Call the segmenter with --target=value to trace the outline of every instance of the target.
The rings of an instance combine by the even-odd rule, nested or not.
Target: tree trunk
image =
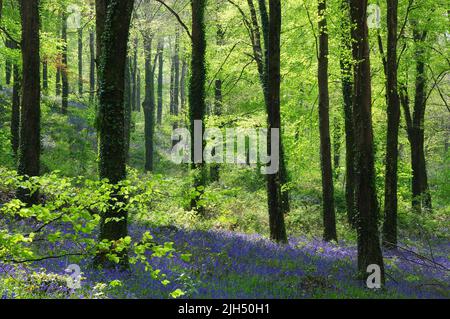
[[[62,31],[61,35],[62,45],[62,65],[61,70],[62,92],[62,104],[61,109],[63,114],[67,114],[68,104],[69,84],[68,80],[68,76],[67,43],[67,17],[66,13],[62,13]]]
[[[214,111],[214,115],[219,116],[222,114],[222,80],[220,79],[216,79],[215,82],[215,90]],[[220,164],[216,163],[212,163],[210,167],[210,177],[211,181],[215,182],[219,181],[220,177]],[[212,153],[212,156],[215,156],[215,148]]]
[[[269,20],[268,54],[267,58],[268,62],[267,90],[268,104],[268,127],[270,133],[272,129],[280,129],[281,125],[280,108],[280,46],[281,24],[281,5],[280,0],[269,0],[270,15]],[[276,242],[287,243],[287,238],[285,227],[282,200],[280,170],[275,173],[267,175],[267,190],[269,214],[270,238]],[[271,138],[268,138],[268,150],[272,150]],[[281,147],[281,133],[278,142]],[[280,148],[280,154],[282,153]]]
[[[398,94],[397,83],[397,31],[398,19],[397,14],[398,0],[387,0],[387,28],[388,32],[387,53],[386,73],[387,107],[387,114],[388,118],[387,122],[386,162],[385,183],[385,197],[384,212],[383,235],[383,246],[391,248],[395,248],[397,244],[397,186],[398,179],[397,175],[398,157],[398,139],[400,115],[400,103]]]
[[[138,61],[137,63],[138,51],[138,39],[137,36],[134,40],[133,60],[131,66],[130,64],[131,76],[131,107],[133,111],[140,111],[140,106],[136,103],[137,87],[137,67]]]
[[[79,27],[78,32],[78,91],[80,98],[83,94],[83,29]]]
[[[43,59],[45,60],[42,63],[42,70],[43,76],[42,74],[43,80],[43,89],[45,96],[48,92],[48,63],[47,59]]]
[[[426,91],[425,54],[423,44],[427,36],[427,31],[420,32],[414,23],[413,35],[416,46],[415,58],[416,56],[416,71],[415,90],[414,109],[412,121],[410,145],[411,143],[411,159],[413,175],[412,181],[413,207],[416,211],[420,212],[422,208],[432,209],[431,196],[429,190],[424,149],[424,140],[426,100]]]
[[[262,36],[264,45],[263,49],[261,45],[261,34],[259,30],[258,20],[256,18],[256,11],[253,4],[253,0],[248,0],[254,32],[253,31],[254,40],[252,40],[254,54],[256,58],[258,66],[258,71],[263,91],[265,104],[267,109],[269,108],[267,91],[268,83],[268,54],[269,32],[269,17],[267,13],[266,0],[258,0],[260,16],[262,28]],[[280,141],[280,181],[282,186],[285,186],[288,182],[289,178],[285,162],[285,156],[284,149],[281,139]],[[289,194],[288,189],[282,187],[282,191],[281,195],[282,199],[281,204],[283,214],[288,213],[290,210]],[[260,63],[259,61],[258,56],[262,57]],[[280,130],[280,137],[282,133]]]
[[[182,68],[180,80],[180,108],[183,110],[185,108],[186,102],[186,81],[188,68],[188,64],[185,58],[183,58],[182,64]]]
[[[173,115],[174,113],[174,82],[175,78],[174,75],[175,71],[173,57],[171,59],[170,77],[169,96],[170,102],[169,100],[170,115]]]
[[[164,58],[163,54],[164,48],[164,40],[165,39],[161,38],[158,41],[158,49],[157,47],[158,53],[158,78],[157,99],[157,122],[160,126],[162,122],[163,97],[163,68]]]
[[[338,181],[340,174],[341,152],[341,148],[342,142],[341,144],[342,136],[342,131],[341,124],[339,118],[335,116],[333,119],[333,174],[334,180]]]
[[[328,36],[326,14],[326,0],[318,0],[318,12],[319,20],[318,24],[319,30],[318,74],[319,102],[319,118],[320,140],[321,167],[322,179],[323,209],[324,241],[337,240],[334,201],[334,192],[332,168],[331,153],[331,144],[329,120],[329,102],[328,79]]]
[[[12,64],[10,59],[6,59],[5,64],[5,83],[6,85],[10,85],[11,84],[12,70]],[[8,43],[6,46],[8,47]],[[7,39],[6,43],[8,41]]]
[[[139,67],[137,70],[137,81],[136,98],[136,103],[138,108],[140,109],[141,101],[141,75]]]
[[[384,270],[383,259],[380,245],[377,220],[378,216],[378,205],[376,193],[372,120],[371,113],[371,82],[367,19],[367,0],[351,0],[350,12],[354,26],[352,33],[353,52],[354,68],[354,96],[353,100],[356,150],[355,159],[355,167],[356,177],[355,181],[356,191],[356,196],[358,251],[358,271],[363,278],[367,277],[367,269],[369,265],[375,264],[380,267],[382,284],[384,281]]]
[[[355,136],[353,118],[353,87],[352,56],[352,49],[351,40],[349,36],[351,30],[349,6],[349,0],[341,0],[341,9],[343,16],[341,22],[341,45],[340,64],[343,100],[346,152],[345,194],[347,213],[347,222],[354,228],[356,228],[355,191],[355,173],[354,169],[355,161]]]
[[[131,133],[131,122],[132,104],[133,96],[132,98],[131,69],[130,60],[127,56],[125,70],[125,76],[124,83],[125,81],[124,98],[125,122],[125,129],[124,127],[125,133],[125,156],[128,163],[129,160],[130,143]]]
[[[13,89],[12,100],[11,123],[11,141],[13,152],[16,158],[17,158],[19,146],[19,137],[20,115],[20,101],[21,83],[21,79],[18,65],[14,63],[13,70],[13,82],[14,80]]]
[[[153,171],[154,161],[154,147],[153,149],[154,141],[155,106],[154,85],[154,75],[152,69],[152,38],[146,36],[144,39],[145,63],[145,90],[146,94],[143,106],[145,122],[145,171]]]
[[[175,39],[175,47],[173,60],[174,66],[174,74],[173,99],[174,115],[178,117],[179,111],[179,87],[180,83],[179,81],[180,75],[179,44],[179,32],[177,29]],[[174,129],[178,125],[176,121],[174,124]]]
[[[95,34],[93,30],[91,30],[89,34],[89,38],[90,62],[90,73],[89,80],[90,85],[89,100],[92,103],[94,101],[95,95],[96,86],[95,81]]]
[[[196,141],[194,131],[195,126],[194,121],[202,121],[202,133],[204,130],[204,119],[206,107],[205,96],[206,70],[205,56],[206,54],[206,44],[205,23],[204,25],[206,0],[191,0],[192,14],[192,46],[191,69],[191,73],[189,90],[190,120],[191,142],[192,170],[195,170],[193,187],[199,192],[191,201],[191,209],[196,211],[202,215],[205,209],[198,203],[202,195],[206,177],[205,168],[203,161],[203,141]]]
[[[96,0],[96,9],[97,48],[99,93],[98,120],[99,152],[99,179],[108,179],[111,184],[117,184],[126,177],[125,134],[124,85],[128,38],[130,25],[131,15],[133,9],[134,1]],[[115,241],[127,236],[127,222],[128,214],[126,210],[120,209],[119,204],[124,204],[126,200],[115,191],[111,196],[111,205],[107,211],[101,215],[99,240]],[[96,256],[94,264],[109,267],[116,266],[109,262],[104,253],[100,253]],[[127,268],[128,262],[127,252],[123,251],[120,260],[120,265]],[[113,217],[120,220],[108,220]]]
[[[22,40],[21,44],[22,54],[22,66],[23,70],[22,77],[22,103],[20,115],[19,143],[18,162],[18,174],[30,177],[40,175],[40,153],[41,149],[40,136],[40,72],[39,7],[39,0],[20,0],[20,9],[22,25]],[[19,189],[18,196],[21,200],[30,204],[37,203],[37,192],[30,194],[29,190]]]

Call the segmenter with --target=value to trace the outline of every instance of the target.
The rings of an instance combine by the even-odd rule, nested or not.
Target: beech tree
[[[324,238],[326,241],[337,240],[334,201],[334,192],[331,153],[330,124],[329,123],[329,103],[328,80],[328,36],[326,12],[326,0],[318,0],[318,12],[319,20],[318,24],[319,30],[318,74],[319,100],[319,118],[320,138],[321,148],[320,146],[321,160],[322,184],[322,193],[324,233]]]
[[[363,277],[367,276],[367,266],[374,264],[380,266],[382,282],[384,282],[384,267],[378,232],[378,203],[375,182],[374,152],[371,108],[372,104],[371,95],[371,83],[370,60],[367,19],[367,0],[350,0],[350,7],[351,18],[354,25],[352,32],[352,48],[354,64],[354,95],[353,99],[355,134],[355,197],[357,217],[358,270]]]
[[[99,178],[108,180],[112,185],[117,184],[126,177],[125,134],[124,86],[125,82],[125,71],[130,23],[134,0],[96,0],[96,26],[99,88],[97,121],[99,141]],[[111,207],[101,215],[99,240],[115,241],[127,236],[127,225],[128,213],[117,204],[126,201],[116,191],[111,196]],[[104,254],[99,253],[95,261],[96,265],[111,266]],[[126,267],[128,263],[127,255],[124,251],[120,257],[122,266]]]
[[[40,23],[39,18],[39,0],[20,0],[20,9],[22,28],[22,38],[21,42],[22,58],[22,102],[20,116],[19,142],[18,159],[18,173],[27,177],[39,176],[40,172],[40,155],[41,151],[40,130],[40,50],[39,27]],[[30,191],[26,189],[20,189],[18,193],[20,199],[30,204],[37,202],[38,196],[37,191],[30,195]]]

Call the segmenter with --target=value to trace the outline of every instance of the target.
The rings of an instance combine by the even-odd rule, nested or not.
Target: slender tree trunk
[[[400,103],[398,94],[397,83],[397,32],[398,18],[397,14],[398,0],[387,0],[387,19],[388,41],[387,47],[386,80],[387,99],[388,103],[387,108],[388,121],[387,126],[386,158],[385,193],[384,218],[383,229],[383,243],[385,247],[395,248],[397,244],[397,185],[398,179],[397,175],[398,157],[398,139],[400,115]]]
[[[92,104],[93,100],[94,102],[96,85],[95,82],[95,35],[94,30],[91,30],[89,34],[89,40],[90,60],[90,73],[89,80],[90,85],[89,100]]]
[[[425,53],[423,44],[427,36],[427,31],[419,31],[414,23],[413,28],[413,34],[416,47],[415,55],[416,59],[416,74],[415,87],[414,110],[412,119],[411,136],[410,140],[411,148],[411,159],[413,175],[412,181],[413,207],[416,211],[420,212],[422,208],[432,209],[431,196],[429,191],[424,148],[424,140],[426,100],[426,92]]]
[[[137,82],[136,99],[136,103],[139,109],[140,109],[141,101],[141,75],[139,67],[137,70]]]
[[[13,87],[12,101],[11,124],[11,141],[13,152],[16,158],[17,158],[19,146],[19,137],[20,115],[20,102],[21,82],[21,78],[18,65],[14,63],[13,70],[13,78],[14,82]]]
[[[153,146],[154,144],[155,110],[154,82],[154,77],[152,63],[152,38],[146,36],[144,39],[145,63],[145,90],[146,94],[143,106],[145,121],[145,164],[145,171],[153,171],[154,167],[154,150]]]
[[[165,39],[161,38],[158,41],[158,78],[157,99],[157,122],[160,126],[162,122],[163,98],[163,70],[164,64],[163,66],[164,60],[163,52],[164,50],[164,40]]]
[[[127,162],[129,162],[130,143],[131,133],[131,124],[132,102],[133,98],[132,95],[131,65],[130,60],[127,56],[125,70],[125,76],[124,83],[125,81],[124,98],[125,122],[125,154]]]
[[[268,60],[269,26],[269,16],[267,12],[266,0],[258,0],[262,31],[262,37],[263,41],[261,41],[261,34],[259,28],[258,21],[256,17],[256,11],[254,7],[253,0],[248,0],[248,4],[250,9],[252,23],[254,31],[253,34],[254,40],[252,41],[254,54],[256,58],[258,66],[258,72],[260,76],[260,81],[262,86],[266,108],[269,109],[268,98]],[[285,154],[283,145],[281,141],[280,148],[280,180],[282,187],[282,191],[281,195],[282,199],[281,203],[282,207],[282,212],[286,215],[290,210],[289,193],[287,188],[283,187],[288,183],[289,179],[285,161]],[[261,45],[261,42],[264,44],[264,49]],[[261,57],[260,62],[258,57]],[[280,130],[280,137],[282,133]]]
[[[99,178],[108,179],[111,184],[117,184],[126,177],[125,134],[124,85],[128,38],[131,18],[134,2],[130,0],[96,0],[97,53],[99,93],[98,120],[99,152]],[[101,215],[99,240],[115,241],[127,236],[127,221],[128,215],[127,211],[121,208],[119,204],[125,204],[125,199],[115,191],[111,196],[111,205],[107,211]],[[98,253],[93,264],[109,267],[116,266],[109,262],[104,253]],[[128,266],[127,252],[123,251],[120,257],[120,263],[124,268]],[[112,217],[120,219],[111,221]]]
[[[39,0],[20,0],[20,10],[22,25],[22,40],[21,44],[22,54],[22,103],[20,115],[19,143],[18,162],[18,174],[30,177],[40,175],[40,153],[41,149],[40,138],[40,54],[39,47],[40,43],[39,36]],[[37,192],[30,194],[29,190],[23,189],[18,190],[18,196],[21,200],[30,204],[37,202],[38,196]]]
[[[185,108],[186,102],[186,81],[188,69],[188,64],[185,58],[183,58],[182,63],[182,67],[180,81],[180,108],[183,110]]]
[[[62,13],[62,31],[61,35],[62,45],[62,66],[61,70],[62,92],[62,104],[61,108],[63,114],[67,114],[68,104],[69,85],[68,78],[68,66],[67,53],[68,55],[67,48],[67,17],[66,13]]]
[[[174,113],[174,83],[175,77],[174,75],[175,71],[173,58],[172,56],[171,60],[170,79],[169,94],[170,102],[169,100],[170,115],[173,115]]]
[[[179,97],[180,75],[179,44],[179,32],[177,29],[175,39],[175,50],[173,59],[174,67],[174,84],[173,89],[174,115],[178,117],[179,111]],[[178,125],[176,121],[174,124],[174,129]]]
[[[81,97],[83,94],[83,29],[79,27],[78,32],[78,92]]]
[[[352,55],[352,49],[351,40],[349,36],[351,29],[349,6],[349,0],[341,0],[341,9],[343,16],[341,22],[341,43],[340,64],[342,87],[344,118],[345,131],[346,157],[345,195],[347,212],[347,222],[354,228],[356,228],[355,191],[355,173],[354,169],[355,161],[355,136],[353,118],[353,86]]]
[[[12,70],[12,64],[10,60],[11,59],[6,59],[5,64],[5,81],[6,85],[10,85],[11,84]]]
[[[324,238],[325,241],[337,240],[334,201],[334,192],[332,168],[331,153],[331,144],[329,118],[329,102],[328,79],[328,36],[326,14],[326,0],[318,0],[318,12],[319,20],[318,24],[319,30],[318,74],[319,100],[319,117],[320,139],[321,168],[322,176],[323,212]]]
[[[214,115],[219,116],[222,114],[222,99],[223,101],[222,92],[222,80],[220,79],[216,79],[215,82],[215,90],[214,111]],[[212,163],[210,167],[210,177],[211,181],[215,182],[219,181],[220,177],[220,164],[216,163]],[[214,149],[212,154],[213,156],[216,154]]]
[[[376,193],[374,159],[373,134],[371,112],[371,82],[367,19],[367,0],[351,0],[350,12],[354,26],[352,33],[353,52],[354,66],[354,116],[356,151],[355,158],[356,184],[356,195],[358,250],[358,269],[361,276],[366,278],[368,266],[374,264],[380,266],[382,283],[384,283],[384,270],[383,259],[380,245],[378,227],[378,205]]]
[[[335,116],[333,119],[333,174],[334,180],[338,180],[340,175],[341,152],[341,148],[342,132],[341,124],[339,118]]]
[[[280,130],[281,126],[280,107],[280,46],[281,24],[281,4],[280,0],[269,0],[270,15],[269,18],[269,29],[268,52],[267,61],[268,59],[268,74],[267,79],[268,115],[269,133],[273,129]],[[267,175],[267,190],[269,214],[269,219],[270,235],[271,239],[277,242],[286,243],[287,239],[282,206],[281,178],[280,169],[275,173]],[[268,150],[273,150],[274,145],[271,142],[271,138],[268,138]],[[281,147],[281,135],[280,133],[278,142]]]
[[[202,121],[202,133],[204,130],[204,119],[206,108],[205,96],[206,68],[205,58],[206,52],[206,45],[205,22],[204,24],[205,14],[206,0],[191,0],[192,14],[192,46],[191,69],[191,73],[189,91],[190,119],[192,167],[195,171],[193,187],[198,191],[198,195],[191,200],[191,209],[196,211],[202,215],[205,209],[198,203],[202,195],[206,180],[205,167],[203,161],[203,141],[195,141],[194,126],[195,121]]]
[[[130,64],[131,76],[131,107],[133,111],[138,111],[140,110],[140,106],[136,103],[137,87],[137,82],[136,84],[137,78],[137,68],[138,46],[139,42],[137,36],[134,40],[133,60],[131,66]]]
[[[43,76],[42,74],[43,80],[43,85],[42,85],[45,96],[48,92],[48,63],[47,59],[43,59],[45,60],[42,63],[42,70]]]
[[[223,104],[222,86],[223,82],[219,73],[215,81],[215,85],[214,104],[213,113],[216,117],[222,115],[222,102]],[[213,182],[218,182],[220,178],[220,164],[216,163],[210,164],[210,180]],[[220,47],[225,44],[225,33],[221,24],[217,22],[216,39],[216,45]],[[217,11],[219,11],[220,1],[216,2],[217,6]],[[215,156],[217,150],[213,149],[212,155]],[[247,151],[247,156],[249,153]]]

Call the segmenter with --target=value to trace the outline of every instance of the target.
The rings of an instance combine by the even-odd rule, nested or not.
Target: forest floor
[[[450,298],[450,263],[449,259],[450,247],[445,244],[433,243],[433,259],[421,255],[418,249],[411,248],[385,253],[385,263],[387,276],[385,289],[379,290],[369,290],[355,277],[356,267],[356,248],[343,242],[337,244],[324,242],[320,240],[301,238],[291,238],[288,245],[278,245],[259,235],[251,235],[225,231],[205,231],[181,229],[172,226],[148,229],[150,228],[134,223],[130,228],[131,237],[140,238],[145,231],[150,231],[158,243],[173,242],[176,251],[171,258],[152,258],[151,265],[160,271],[170,283],[163,284],[154,278],[141,266],[133,265],[128,271],[122,272],[114,270],[95,270],[90,265],[92,260],[83,260],[79,262],[83,275],[81,290],[68,291],[65,285],[54,284],[40,280],[36,292],[47,298],[56,294],[74,298],[168,298],[171,292],[180,288],[184,293],[183,298],[366,298]],[[34,270],[42,268],[47,272],[63,275],[66,268],[70,262],[65,258],[47,260],[33,264]],[[22,276],[30,270],[23,268],[0,268],[0,272],[14,272]],[[121,283],[102,290],[96,283],[115,282],[117,279]],[[192,254],[190,261],[183,258],[186,254]]]

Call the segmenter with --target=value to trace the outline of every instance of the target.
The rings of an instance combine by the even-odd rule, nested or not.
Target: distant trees
[[[130,23],[134,2],[129,0],[96,0],[96,24],[99,90],[97,123],[99,140],[99,174],[101,179],[108,179],[111,184],[117,184],[126,177],[125,134],[124,86],[125,82],[125,71]],[[111,207],[101,215],[99,240],[118,240],[127,236],[127,223],[128,213],[120,204],[126,200],[116,190],[111,196]],[[104,254],[98,253],[94,264],[106,266],[110,264]],[[122,266],[126,267],[128,263],[127,253],[123,252],[120,257]]]
[[[354,64],[354,95],[353,99],[355,134],[355,195],[357,219],[358,268],[361,275],[366,276],[367,267],[373,263],[380,267],[382,280],[384,283],[384,270],[383,259],[379,241],[378,220],[378,204],[376,192],[375,177],[373,135],[371,107],[371,83],[370,60],[367,19],[367,0],[350,0],[350,7],[351,19],[355,26],[352,30],[352,48]]]

